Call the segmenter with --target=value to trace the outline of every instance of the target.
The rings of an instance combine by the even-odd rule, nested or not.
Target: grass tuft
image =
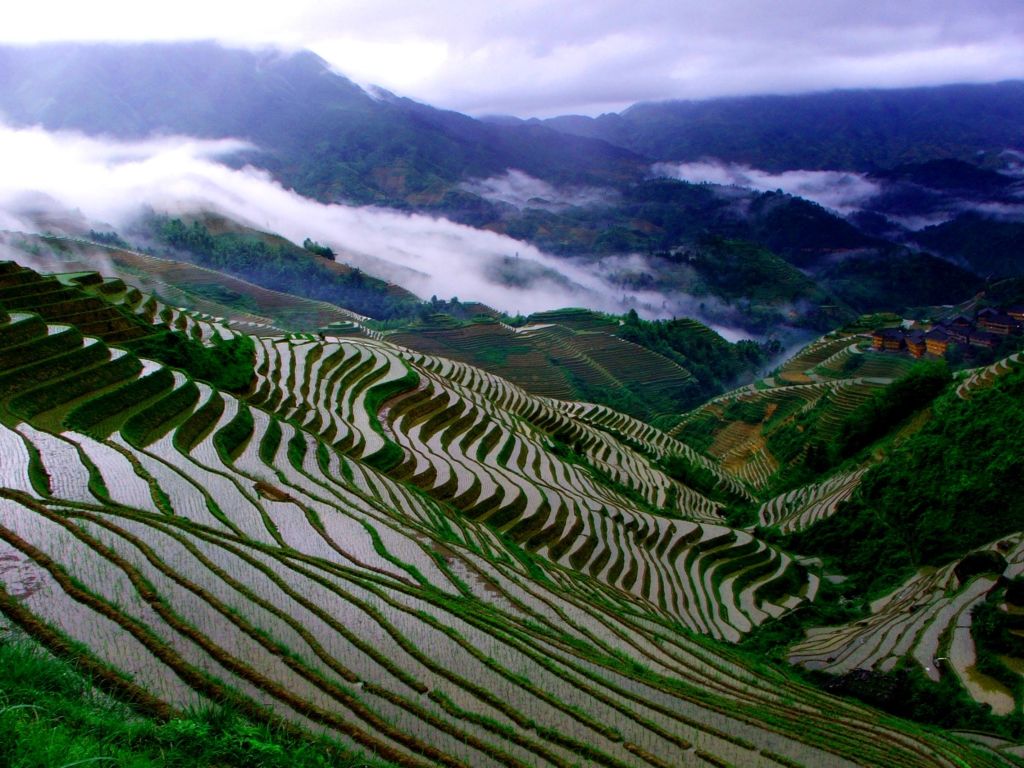
[[[253,723],[228,709],[212,707],[189,712],[165,723],[143,716],[99,690],[71,664],[58,660],[18,634],[0,635],[0,765],[4,768],[72,768],[89,765],[116,765],[122,768],[190,768],[194,767],[283,768],[390,768],[388,763],[348,752],[327,739],[302,740],[271,724]]]

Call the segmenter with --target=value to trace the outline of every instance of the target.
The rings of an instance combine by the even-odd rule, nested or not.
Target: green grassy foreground
[[[121,768],[213,766],[259,768],[388,768],[389,763],[348,753],[328,740],[303,740],[264,724],[256,725],[226,709],[212,709],[190,713],[163,723],[139,714],[100,691],[73,666],[50,656],[22,637],[0,630],[0,768],[64,768],[111,765]]]

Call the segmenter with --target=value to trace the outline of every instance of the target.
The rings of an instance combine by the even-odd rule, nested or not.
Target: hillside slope
[[[930,731],[825,694],[705,639],[704,633],[733,638],[757,621],[814,596],[787,555],[748,534],[714,522],[714,503],[663,475],[644,458],[669,451],[703,460],[648,426],[534,397],[483,371],[371,339],[258,338],[253,383],[242,397],[76,332],[59,304],[45,321],[23,308],[0,316],[0,453],[4,467],[0,501],[0,611],[55,654],[69,660],[138,709],[162,716],[216,702],[256,721],[332,735],[341,745],[370,751],[399,765],[675,765],[1009,765],[999,751]],[[183,313],[180,322],[203,348],[236,333],[213,320]],[[9,300],[38,277],[6,264],[0,273]],[[157,305],[154,314],[179,324],[179,311]],[[153,316],[144,300],[133,310],[140,323]]]
[[[640,178],[644,169],[637,156],[599,140],[571,137],[541,126],[495,126],[386,94],[370,94],[336,72],[316,54],[228,49],[211,42],[121,45],[56,44],[30,47],[0,47],[0,110],[8,122],[132,139],[167,133],[214,138],[229,137],[247,140],[256,146],[249,158],[304,195],[323,199],[406,205],[408,199],[440,200],[458,180],[501,173],[513,166],[539,178],[577,183]]]
[[[820,597],[810,606],[759,627],[740,644],[756,653],[788,661],[826,690],[861,699],[892,713],[946,728],[982,731],[1013,753],[1024,731],[1021,639],[1024,572],[1024,522],[1020,501],[1023,353],[1016,351],[990,365],[948,373],[945,361],[915,361],[908,354],[871,351],[867,340],[853,332],[830,334],[806,347],[764,380],[716,398],[684,416],[670,433],[717,462],[719,470],[743,482],[757,498],[756,504],[729,502],[728,519],[792,554],[821,580]]]
[[[544,124],[575,135],[599,138],[649,157],[679,161],[711,157],[774,171],[793,169],[842,169],[866,171],[935,158],[971,159],[978,153],[1021,148],[1018,126],[1024,117],[1024,82],[1014,81],[983,85],[955,85],[884,90],[838,91],[809,94],[723,98],[704,101],[676,101],[639,103],[620,113],[591,118],[568,116],[544,120]]]
[[[643,345],[631,341],[631,331],[641,323],[634,318],[619,319],[579,309],[536,313],[521,327],[513,327],[494,319],[477,318],[469,323],[456,323],[445,317],[388,333],[388,340],[413,349],[455,359],[495,372],[533,394],[565,400],[599,401],[648,422],[659,415],[674,415],[722,389],[719,381],[699,378],[684,366],[690,361],[678,354],[670,357],[654,349],[648,338]],[[694,321],[690,335],[693,344],[703,344],[728,357],[731,352],[738,359],[741,353],[710,329]],[[755,361],[735,364],[733,376],[746,373]]]

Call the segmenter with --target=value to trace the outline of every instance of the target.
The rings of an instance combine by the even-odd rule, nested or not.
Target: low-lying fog
[[[308,236],[335,249],[347,263],[406,287],[418,295],[478,300],[510,313],[525,313],[576,305],[619,314],[633,307],[645,317],[700,316],[699,303],[690,296],[624,289],[615,285],[621,258],[583,264],[553,257],[524,242],[442,219],[378,208],[319,203],[284,188],[265,172],[251,167],[232,169],[217,161],[248,147],[240,141],[169,137],[129,143],[65,132],[50,132],[37,128],[14,128],[0,124],[0,229],[60,232],[62,219],[77,218],[80,227],[115,228],[123,233],[147,208],[173,215],[210,210],[256,228],[280,234],[299,244]],[[480,182],[482,192],[503,196],[514,204],[534,198],[539,191],[554,204],[576,204],[597,199],[602,194],[591,190],[559,191],[552,187],[541,188],[529,177],[512,171],[506,177]],[[715,326],[734,339],[741,334],[719,324]],[[630,269],[643,269],[643,263],[632,261]]]
[[[652,176],[675,179],[692,183],[705,183],[764,192],[777,190],[812,201],[843,216],[865,211],[881,214],[900,227],[911,232],[944,223],[963,213],[974,212],[989,218],[1019,221],[1024,219],[1024,204],[1016,202],[1024,197],[1024,185],[1019,184],[1001,200],[991,200],[968,191],[931,189],[899,181],[890,181],[851,171],[809,170],[795,169],[774,173],[739,164],[708,159],[695,162],[676,163],[664,162],[654,164],[651,169]],[[1024,155],[1008,150],[1003,153],[1002,174],[1009,179],[1024,179]],[[910,198],[906,194],[908,190],[914,191]]]
[[[584,207],[612,203],[619,196],[615,190],[604,188],[580,186],[572,187],[557,187],[543,180],[535,178],[518,169],[509,169],[505,174],[468,181],[461,185],[463,189],[490,201],[508,204],[518,209],[531,208],[539,208],[547,210],[558,210],[570,207]]]
[[[687,163],[657,163],[651,168],[654,175],[695,183],[706,182],[721,185],[742,187],[759,191],[773,191],[777,190],[812,201],[843,214],[851,213],[862,208],[865,203],[882,191],[880,185],[860,174],[852,172],[800,170],[789,170],[773,173],[738,164],[732,164],[707,160]]]

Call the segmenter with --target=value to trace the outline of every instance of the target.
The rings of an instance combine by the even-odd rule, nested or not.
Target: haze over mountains
[[[313,54],[225,49],[211,42],[155,45],[51,45],[0,49],[0,113],[11,128],[86,133],[103,170],[149,167],[148,183],[137,177],[131,199],[160,209],[159,189],[185,183],[186,199],[286,235],[297,243],[310,234],[349,254],[346,260],[421,294],[480,299],[512,313],[574,304],[621,311],[634,306],[647,316],[695,315],[740,334],[786,333],[786,328],[821,328],[858,312],[957,301],[984,279],[1022,273],[1016,253],[1020,238],[1019,126],[1024,118],[1024,85],[1017,83],[642,104],[601,118],[475,119],[355,85]],[[123,230],[132,216],[94,206],[105,195],[67,188],[82,153],[70,153],[64,178],[41,174],[40,191]],[[169,136],[236,142],[227,144],[123,143]],[[980,231],[993,233],[985,250],[964,243],[966,230],[974,244]],[[185,146],[188,163],[164,162]],[[289,198],[271,179],[310,201]],[[76,142],[62,133],[52,146]],[[460,286],[453,272],[474,277]],[[216,170],[224,162],[237,173]]]

